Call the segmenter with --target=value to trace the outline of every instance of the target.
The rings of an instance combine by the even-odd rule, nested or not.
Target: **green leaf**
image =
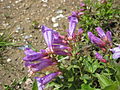
[[[84,84],[81,85],[81,90],[95,90],[95,89],[90,87],[90,85]]]
[[[53,82],[51,82],[46,85],[46,89],[50,88],[51,86],[51,88],[54,87],[54,90],[59,90],[59,88],[61,88],[63,86],[62,83],[60,84]]]
[[[14,43],[4,42],[0,42],[0,46],[11,46],[16,44]]]
[[[35,80],[32,87],[32,90],[38,90],[37,81]]]
[[[120,83],[120,64],[114,63],[116,64],[113,64],[117,73],[116,72],[116,77],[117,81],[119,81]]]
[[[92,64],[93,71],[92,69],[93,74],[97,69],[97,68],[101,67],[100,66],[97,60]]]
[[[119,86],[118,82],[114,82],[112,85],[108,86],[101,90],[120,90],[120,86]]]
[[[79,78],[82,80],[86,79],[90,79],[90,77],[86,74],[85,74]]]
[[[71,78],[68,78],[69,83],[70,82],[74,81],[74,77],[69,77]]]
[[[97,60],[95,62],[91,63],[89,61],[85,61],[85,68],[88,72],[93,73],[97,70],[96,69],[100,67],[100,66]]]
[[[97,73],[96,72],[96,76],[98,79],[99,83],[101,87],[101,88],[105,88],[107,86],[112,85],[113,81],[105,76],[106,75],[101,75]]]

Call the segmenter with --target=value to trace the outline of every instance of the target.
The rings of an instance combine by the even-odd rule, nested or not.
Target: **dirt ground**
[[[23,44],[23,45],[27,45],[29,41],[33,46],[34,47],[39,50],[45,47],[41,31],[37,30],[32,27],[33,22],[37,22],[41,25],[45,25],[56,30],[60,30],[62,32],[67,29],[68,27],[67,17],[71,14],[71,11],[76,10],[79,5],[79,0],[0,0],[0,32],[7,32],[9,37],[10,33],[12,37],[12,42],[19,42]],[[15,79],[18,80],[22,79],[23,77],[27,76],[27,69],[24,67],[22,59],[25,56],[23,50],[21,50],[25,47],[10,47],[3,53],[5,54],[5,58],[0,64],[0,90],[4,90],[3,87],[4,84],[10,85]],[[28,78],[26,82],[25,81],[26,87],[23,88],[26,90],[30,90],[31,86],[29,84],[32,82],[30,78]]]

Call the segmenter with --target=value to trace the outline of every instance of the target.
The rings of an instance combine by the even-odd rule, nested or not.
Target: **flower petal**
[[[106,37],[106,35],[102,29],[103,28],[97,27],[96,29],[98,33],[98,36],[99,34],[100,38],[105,39]]]
[[[25,62],[28,64],[26,65],[30,67],[30,72],[36,72],[41,70],[51,65],[55,64],[57,63],[50,61],[52,60],[44,60],[38,63],[31,63],[27,62],[29,63]]]
[[[62,73],[60,72],[54,72],[56,73],[51,73],[43,77],[35,77],[35,78],[37,81],[38,86],[39,90],[43,90],[43,86],[44,86],[49,82],[53,80],[51,79],[53,79],[58,75]]]
[[[71,48],[63,45],[52,45],[54,51],[55,50],[71,50]]]
[[[112,51],[114,53],[120,52],[120,46],[119,46],[117,47],[116,47],[112,49],[109,50]]]
[[[76,25],[78,22],[78,21],[77,17],[71,16],[68,17],[69,21],[69,24],[68,37],[72,38],[76,27]]]
[[[83,29],[81,28],[79,28],[78,31],[78,35],[81,35],[83,33]]]
[[[113,59],[117,59],[120,58],[120,52],[117,52],[113,54]]]
[[[51,47],[53,42],[53,30],[43,25],[42,28],[42,32],[47,45],[49,46],[47,47]]]
[[[62,55],[65,56],[63,55],[67,56],[65,55],[71,56],[71,53],[63,51],[64,50],[57,50],[55,51],[54,49],[54,53],[58,55]]]
[[[112,35],[110,31],[107,31],[106,34],[107,38],[109,42],[112,42]]]
[[[101,48],[105,47],[106,43],[104,42],[99,38],[95,36],[92,32],[88,32],[88,36],[91,41],[91,42],[95,44]]]
[[[95,55],[96,58],[100,61],[106,63],[108,61],[104,59],[103,60],[103,56],[96,52]]]
[[[46,56],[45,54],[38,52],[34,53],[31,53],[31,55],[28,55],[23,58],[24,61],[37,61],[42,58]]]

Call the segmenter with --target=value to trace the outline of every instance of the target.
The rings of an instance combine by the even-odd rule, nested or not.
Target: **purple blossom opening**
[[[29,48],[28,47],[25,51],[26,56],[22,59],[25,61],[35,61],[40,59],[48,55],[46,53],[36,52]]]
[[[87,9],[80,9],[80,11],[85,11]]]
[[[109,50],[113,52],[113,59],[117,59],[120,58],[120,46],[116,47],[112,49]]]
[[[57,32],[54,32],[53,35],[54,35],[53,40],[53,44],[57,44],[66,45],[68,44],[67,41],[64,40],[65,37],[61,35]]]
[[[64,45],[52,45],[54,51],[55,50],[71,50],[71,48]]]
[[[117,59],[120,58],[120,52],[117,52],[113,54],[113,59]]]
[[[69,21],[69,26],[68,33],[68,37],[72,39],[76,26],[76,25],[78,22],[78,21],[77,17],[71,16],[68,17]]]
[[[45,68],[54,64],[56,64],[56,62],[52,62],[52,61],[48,59],[44,59],[44,60],[38,63],[36,63],[26,62],[25,65],[30,68],[29,72],[33,73],[41,70]]]
[[[116,47],[112,49],[109,50],[112,51],[114,53],[120,52],[120,46],[119,46],[117,47]]]
[[[43,25],[42,28],[42,32],[47,45],[49,46],[47,47],[51,47],[53,42],[53,30]]]
[[[78,31],[78,35],[81,35],[83,33],[83,29],[81,28],[79,28]]]
[[[91,41],[91,42],[95,44],[101,48],[104,48],[106,44],[105,42],[104,42],[99,38],[95,36],[92,32],[88,32],[88,36]]]
[[[79,12],[78,15],[84,15],[84,12]]]
[[[107,37],[103,30],[101,29],[103,28],[97,27],[96,29],[98,33],[98,34],[100,37],[101,38],[104,40],[108,39],[107,38]]]
[[[54,54],[66,56],[66,55],[71,56],[71,53],[70,52],[66,52],[62,50],[54,50]]]
[[[77,12],[73,11],[72,12],[72,16],[76,17],[78,15]]]
[[[109,31],[107,31],[106,34],[108,41],[108,42],[112,42],[112,33]]]
[[[85,3],[80,3],[81,8],[82,7],[86,6]]]
[[[104,58],[103,60],[103,56],[96,52],[95,55],[96,58],[102,62],[106,63],[107,62]]]
[[[56,73],[51,73],[43,77],[35,77],[35,78],[37,81],[38,86],[38,90],[43,90],[45,85],[49,82],[53,80],[51,79],[53,79],[57,76],[61,74],[61,72],[54,72]]]

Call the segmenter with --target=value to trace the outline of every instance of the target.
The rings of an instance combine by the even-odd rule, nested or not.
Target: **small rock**
[[[56,22],[56,17],[52,17],[51,21],[52,19],[52,22]]]
[[[18,0],[14,2],[16,3],[16,4],[22,1],[23,0]]]
[[[3,23],[4,28],[5,27],[8,27],[9,25],[9,23]]]
[[[62,14],[57,15],[56,17],[52,17],[52,19],[51,19],[53,23],[56,22],[57,18],[58,19],[66,17]]]
[[[47,4],[43,4],[43,7],[47,7]]]
[[[54,23],[53,26],[54,27],[58,27],[60,25],[58,23]]]
[[[7,6],[7,8],[10,8],[10,6]]]
[[[31,84],[32,83],[34,82],[29,78],[28,78],[25,83],[27,85]]]
[[[19,32],[20,30],[24,30],[24,28],[19,26],[18,25],[15,32]]]
[[[49,1],[47,0],[43,0],[41,1],[47,3]]]
[[[29,36],[32,37],[32,35]]]
[[[63,13],[63,10],[59,10],[55,12],[58,14]]]
[[[27,23],[28,22],[31,22],[31,19],[30,18],[26,18]]]
[[[10,62],[12,60],[9,58],[8,57],[7,62]]]
[[[57,20],[59,18],[64,18],[64,15],[62,14],[60,14],[56,16]]]
[[[31,37],[27,35],[23,37],[25,38],[23,39],[29,39]]]
[[[2,2],[5,0],[0,0]]]
[[[46,17],[46,20],[49,20],[49,17]]]
[[[5,33],[0,33],[0,37],[1,36]]]

